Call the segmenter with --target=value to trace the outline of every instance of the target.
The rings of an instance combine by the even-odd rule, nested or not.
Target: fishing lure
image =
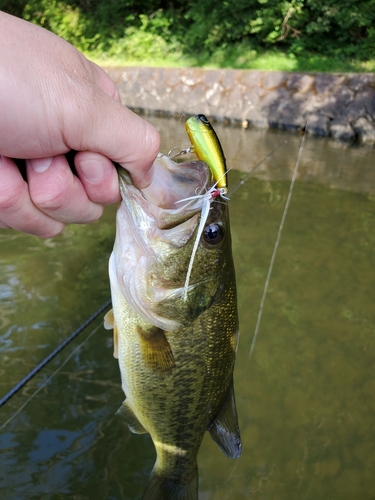
[[[210,169],[218,189],[225,190],[225,195],[228,185],[226,160],[219,140],[212,126],[204,114],[198,114],[191,117],[186,121],[185,127],[192,146],[189,150],[189,152],[194,152],[199,160],[206,162]]]
[[[184,286],[183,299],[187,300],[190,277],[199,242],[205,226],[209,213],[211,203],[218,197],[229,200],[226,196],[228,189],[228,184],[226,162],[220,142],[215,132],[207,118],[202,114],[198,114],[188,119],[186,123],[186,130],[192,144],[191,148],[182,151],[177,154],[185,154],[190,152],[194,152],[198,158],[206,163],[210,168],[215,184],[204,194],[194,196],[177,201],[176,203],[187,202],[200,199],[202,203],[201,215],[196,237],[193,248]],[[186,204],[182,209],[186,207]]]

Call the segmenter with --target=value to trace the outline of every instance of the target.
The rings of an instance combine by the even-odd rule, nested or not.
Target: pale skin
[[[153,127],[121,104],[118,91],[114,83],[102,69],[88,60],[70,44],[53,34],[32,24],[0,12],[0,228],[10,228],[44,237],[53,237],[62,231],[66,223],[88,223],[99,218],[105,205],[120,201],[120,195],[117,174],[112,162],[117,162],[129,171],[138,187],[147,187],[151,182],[153,174],[152,164],[159,150],[159,135]],[[77,175],[73,174],[64,155],[71,150],[78,151],[74,160]],[[26,160],[27,181],[24,180],[15,162],[16,158]]]

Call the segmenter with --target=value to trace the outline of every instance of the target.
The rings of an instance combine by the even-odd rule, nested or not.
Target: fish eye
[[[203,238],[206,243],[210,245],[216,245],[221,242],[221,241],[223,237],[223,228],[219,225],[215,223],[209,224],[211,225],[206,226],[203,232]]]

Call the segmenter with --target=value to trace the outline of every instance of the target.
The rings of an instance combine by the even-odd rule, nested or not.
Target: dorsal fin
[[[241,453],[242,447],[235,400],[233,381],[232,379],[227,395],[218,413],[208,429],[212,438],[218,445],[226,456],[230,458],[238,458]]]
[[[169,343],[165,335],[165,331],[158,327],[153,326],[147,330],[143,329],[139,326],[137,328],[140,338],[142,354],[147,367],[157,372],[166,373],[171,372],[174,366],[174,357]]]

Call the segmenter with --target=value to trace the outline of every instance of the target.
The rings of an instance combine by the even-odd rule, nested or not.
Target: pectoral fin
[[[105,314],[104,319],[104,328],[108,330],[112,329],[114,326],[114,318],[113,309],[111,309]]]
[[[230,458],[238,458],[241,453],[242,447],[235,400],[234,389],[232,380],[227,396],[223,403],[223,404],[215,418],[208,429],[212,438],[218,445],[226,456]]]
[[[104,328],[108,330],[113,328],[113,334],[114,350],[113,355],[117,360],[118,356],[118,330],[116,325],[114,319],[113,309],[112,309],[108,311],[104,317]]]
[[[138,326],[138,332],[140,336],[140,341],[143,358],[147,367],[148,367],[154,371],[162,373],[166,373],[171,372],[174,365],[174,357],[169,343],[163,330],[155,326],[154,326],[149,329],[145,330]]]
[[[126,400],[125,400],[119,409],[115,414],[121,416],[125,420],[129,427],[130,431],[136,434],[143,434],[147,432],[139,421],[137,417],[134,413],[133,410]]]

